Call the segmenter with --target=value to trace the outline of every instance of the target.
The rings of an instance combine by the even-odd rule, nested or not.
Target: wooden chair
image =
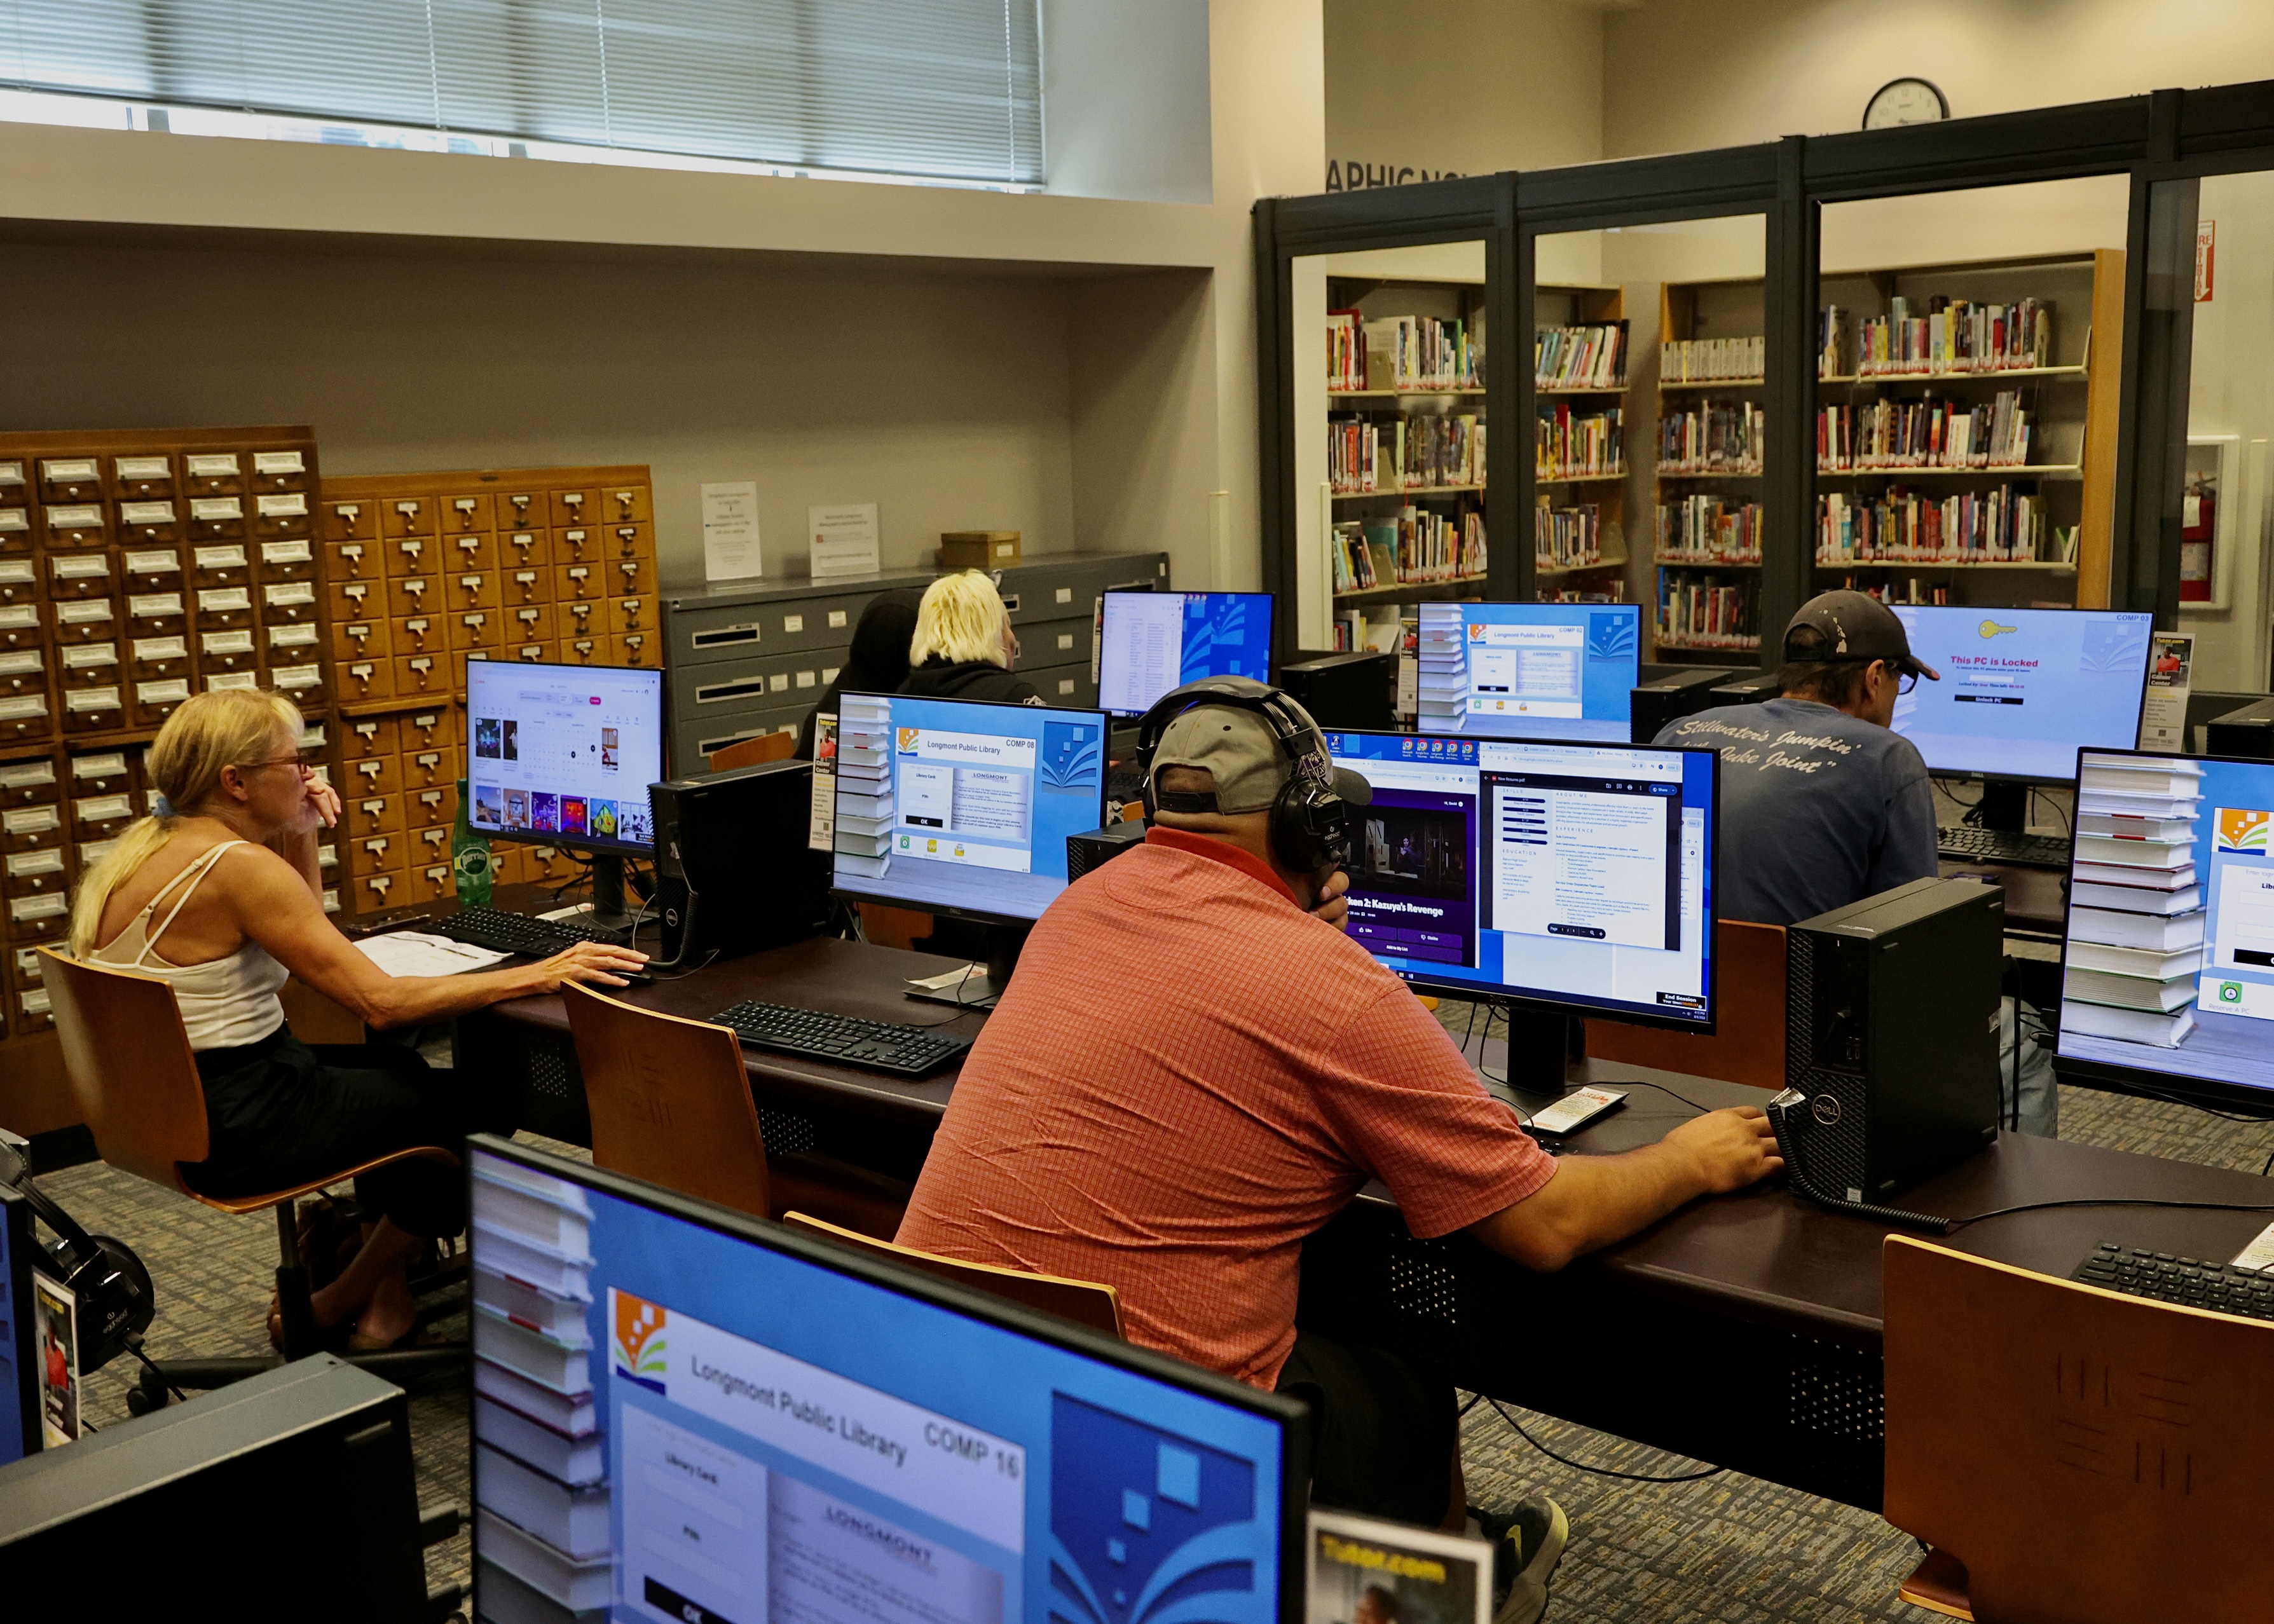
[[[570,983],[563,990],[590,1112],[595,1164],[762,1217],[777,1218],[791,1206],[827,1213],[834,1221],[862,1234],[891,1237],[906,1208],[909,1185],[813,1152],[770,1156],[753,1101],[740,1042],[727,1026],[651,1011]]]
[[[1714,1034],[1704,1035],[1598,1020],[1587,1021],[1588,1056],[1780,1090],[1786,1086],[1786,929],[1782,926],[1721,920],[1716,928],[1718,1018]]]
[[[159,976],[75,959],[44,946],[39,950],[74,1101],[104,1162],[236,1216],[274,1208],[280,1247],[275,1277],[285,1362],[321,1351],[310,1304],[309,1272],[299,1252],[296,1199],[391,1163],[415,1158],[458,1164],[452,1151],[434,1146],[407,1148],[289,1187],[251,1196],[225,1198],[203,1195],[184,1182],[180,1168],[205,1161],[211,1147],[202,1085],[171,986]],[[156,1375],[147,1367],[128,1401],[138,1414],[164,1404],[167,1383],[180,1388],[215,1387],[276,1367],[277,1357],[160,1360]],[[395,1380],[465,1365],[465,1344],[342,1356],[350,1362]]]
[[[707,759],[708,770],[713,773],[787,759],[796,752],[797,733],[778,731],[753,735],[709,753]]]
[[[794,1210],[781,1217],[787,1226],[1028,1307],[1065,1319],[1126,1341],[1119,1314],[1118,1291],[1111,1285],[1036,1274],[949,1259],[889,1241],[860,1235]]]
[[[872,944],[920,951],[915,945],[919,940],[931,936],[936,921],[930,913],[864,902],[858,904],[863,940]]]
[[[2214,1624],[2266,1620],[2274,1584],[2274,1324],[2138,1299],[1893,1235],[1884,1244],[1886,1520],[1935,1548],[1901,1593],[1936,1613],[2006,1624],[2135,1624],[2151,1619]]]

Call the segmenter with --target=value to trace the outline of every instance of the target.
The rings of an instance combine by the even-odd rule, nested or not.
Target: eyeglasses
[[[271,765],[293,764],[304,774],[311,774],[323,763],[323,751],[316,748],[305,748],[292,755],[237,764],[241,771],[249,771]]]

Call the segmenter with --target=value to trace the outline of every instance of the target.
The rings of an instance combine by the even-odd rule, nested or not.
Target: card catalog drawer
[[[604,634],[588,636],[564,638],[559,644],[559,664],[583,665],[605,665],[609,663],[608,639]]]
[[[506,607],[500,612],[505,640],[523,642],[551,641],[555,635],[554,608],[549,602]]]
[[[256,691],[260,688],[260,673],[256,669],[233,672],[208,671],[203,673],[202,683],[204,690],[208,692],[237,689]]]
[[[184,493],[191,498],[240,495],[243,488],[239,455],[232,452],[215,453],[186,453],[183,458],[183,485]]]
[[[380,549],[384,544],[357,540],[343,542],[326,542],[324,545],[327,575],[333,586],[350,582],[370,583],[379,582],[383,573]]]
[[[437,613],[448,606],[436,577],[423,575],[388,576],[384,586],[389,616],[397,618]]]
[[[597,600],[607,596],[609,575],[606,565],[599,562],[578,562],[556,566],[553,577],[553,596],[556,601]]]
[[[113,641],[118,635],[115,600],[106,598],[71,600],[49,605],[57,643]]]
[[[454,869],[451,864],[446,863],[412,867],[405,875],[404,902],[417,906],[429,906],[455,899]]]
[[[456,609],[443,619],[447,621],[448,643],[452,649],[462,650],[471,649],[493,650],[501,646],[505,639],[503,612],[493,607],[480,609]]]
[[[408,861],[412,868],[439,864],[448,866],[452,859],[451,842],[452,828],[447,825],[418,824],[415,823],[405,831],[405,844]]]
[[[408,788],[403,792],[405,827],[413,830],[424,827],[454,825],[457,805],[456,783],[446,783],[424,787]]]
[[[378,500],[380,533],[387,538],[432,537],[437,533],[438,519],[434,500],[429,497],[387,497]]]
[[[403,617],[389,622],[389,637],[394,653],[400,655],[437,651],[448,646],[447,617],[437,614],[419,614]]]
[[[49,595],[51,602],[74,598],[113,597],[117,590],[115,555],[106,549],[50,554],[48,560]]]
[[[263,583],[259,588],[260,613],[264,623],[273,626],[303,623],[313,630],[317,622],[319,598],[315,582],[305,579]]]
[[[407,792],[413,793],[445,784],[454,784],[464,764],[453,745],[448,743],[412,748],[414,734],[407,726],[404,735],[406,748],[399,761],[402,781]]]
[[[77,796],[70,804],[74,838],[80,840],[108,838],[118,833],[137,816],[132,793],[122,785],[99,793]]]
[[[123,681],[117,644],[109,641],[67,643],[56,650],[57,674],[66,688],[115,686]]]
[[[554,623],[558,635],[562,637],[587,637],[604,634],[607,627],[607,617],[603,601],[597,599],[557,601],[554,606]]]
[[[370,579],[342,580],[335,578],[326,585],[326,593],[330,620],[335,622],[358,620],[384,616],[387,613],[384,589],[380,583]]]
[[[645,597],[652,594],[655,580],[655,567],[651,560],[620,558],[610,561],[606,569],[606,576],[609,583],[608,595],[614,597]]]
[[[403,788],[398,759],[391,756],[373,756],[366,758],[344,761],[339,766],[338,791],[344,801],[394,795]]]
[[[404,806],[400,793],[350,798],[344,801],[340,831],[347,839],[401,833],[404,828]]]
[[[0,460],[0,507],[25,508],[30,504],[30,484],[26,462],[20,459]]]
[[[343,703],[352,703],[363,701],[388,699],[395,696],[394,676],[394,660],[387,658],[375,658],[369,659],[343,659],[335,667]]]
[[[116,456],[112,462],[112,495],[121,502],[167,499],[174,494],[174,470],[171,458],[165,454],[145,453]]]
[[[249,488],[256,493],[305,492],[310,489],[311,474],[305,452],[298,449],[254,449],[249,453],[250,469]]]
[[[555,560],[549,530],[508,530],[501,534],[498,545],[499,568],[508,570],[532,569],[549,571]]]
[[[264,628],[263,647],[267,650],[267,663],[273,665],[299,664],[317,658],[324,640],[322,629],[312,621],[269,625]]]
[[[22,556],[33,549],[33,531],[30,509],[19,507],[0,507],[0,557]]]
[[[40,601],[0,605],[0,651],[43,647],[48,641],[47,632],[48,618],[47,605]]]
[[[403,872],[394,871],[349,877],[338,891],[349,911],[358,915],[374,914],[404,905],[409,901],[408,887]]]
[[[620,559],[644,559],[651,561],[655,557],[651,526],[645,524],[612,524],[605,527],[608,546],[614,557]]]
[[[453,667],[446,650],[420,654],[396,656],[394,663],[396,695],[400,697],[450,694]]]
[[[551,522],[554,527],[587,525],[601,523],[604,517],[595,486],[582,486],[571,489],[556,489],[549,492]]]
[[[429,536],[392,537],[382,543],[384,575],[390,579],[432,576],[448,568],[448,560],[441,538]]]
[[[462,571],[453,570],[440,580],[440,589],[446,596],[448,606],[455,611],[497,608],[500,601],[500,584],[495,572]]]
[[[493,575],[500,567],[500,555],[495,537],[486,532],[478,534],[454,534],[442,538],[441,561],[436,568],[456,575],[465,573]]]
[[[126,598],[127,622],[124,631],[130,637],[184,635],[189,623],[184,609],[185,595],[178,590],[129,594]]]
[[[200,631],[249,628],[255,622],[252,590],[248,586],[199,590],[192,595],[195,624]]]
[[[34,742],[52,737],[56,724],[50,695],[43,688],[0,695],[0,745],[19,745]]]
[[[137,784],[133,758],[125,748],[77,753],[67,757],[68,794],[75,804],[84,799],[129,793]]]
[[[49,894],[68,894],[69,878],[64,853],[61,846],[10,853],[0,859],[0,896],[10,898]]]
[[[46,544],[53,547],[100,546],[109,542],[109,529],[104,508],[99,504],[50,505],[41,510]]]
[[[332,626],[331,644],[335,658],[341,660],[386,658],[393,652],[388,622],[381,619],[349,621],[335,621]]]
[[[245,585],[251,582],[251,553],[244,542],[196,545],[190,551],[190,585],[192,590]]]
[[[344,718],[340,730],[342,762],[346,763],[381,757],[392,758],[401,753],[403,733],[400,719],[393,716]]]
[[[316,571],[315,544],[305,538],[260,541],[256,563],[256,579],[262,583],[313,582]]]
[[[182,677],[134,681],[132,685],[132,725],[136,727],[154,727],[162,726],[173,710],[191,696],[192,688],[190,678]]]
[[[182,538],[178,504],[170,500],[120,502],[117,508],[116,530],[121,545],[145,543],[173,543]]]
[[[445,492],[440,504],[440,530],[444,535],[456,537],[492,530],[494,526],[494,515],[490,492]]]
[[[25,604],[42,601],[44,597],[39,587],[39,574],[35,562],[30,557],[0,557],[0,605]]]
[[[568,563],[597,561],[606,555],[608,544],[604,530],[598,527],[578,525],[559,528],[553,532],[553,552],[555,567]]]
[[[216,631],[203,632],[199,635],[198,667],[200,673],[253,671],[260,665],[255,634],[250,627]]]
[[[323,664],[312,658],[284,664],[272,664],[266,672],[266,685],[307,712],[322,709],[328,698]]]
[[[499,659],[528,664],[545,664],[560,663],[557,645],[550,641],[523,642],[510,638],[496,653]]]
[[[192,670],[189,638],[177,635],[130,638],[128,646],[129,673],[133,680],[145,680],[188,676]]]
[[[50,754],[0,762],[0,810],[58,804],[62,799],[61,778],[55,758]]]
[[[532,568],[524,569],[509,569],[500,572],[500,598],[501,604],[508,607],[549,604],[553,600],[553,577],[551,570]]]
[[[69,899],[62,894],[49,893],[44,895],[8,899],[5,934],[11,943],[45,942],[61,939],[68,932]],[[29,993],[19,995],[19,1008],[46,995],[43,988],[36,996]],[[19,1018],[19,1031],[26,1029]]]
[[[62,731],[67,735],[115,731],[125,726],[122,690],[117,686],[67,689],[60,695]]]
[[[453,705],[416,710],[403,716],[404,752],[450,749],[462,741],[463,735],[458,725],[457,708]]]
[[[607,625],[609,632],[617,634],[653,629],[654,599],[643,597],[615,597],[609,598]]]
[[[45,692],[48,685],[47,650],[34,648],[17,650],[0,651],[0,695]]]
[[[544,491],[523,488],[493,492],[493,508],[496,527],[501,530],[524,530],[546,527],[550,522],[548,503]]]
[[[187,536],[192,541],[201,543],[243,539],[245,534],[245,500],[240,496],[209,498],[192,497],[187,503]]]
[[[63,846],[64,827],[62,807],[52,803],[0,809],[0,850],[16,851]]]
[[[181,549],[174,547],[147,547],[129,545],[120,549],[119,562],[124,590],[131,594],[160,591],[177,592],[184,590],[186,578]]]
[[[660,663],[659,638],[652,632],[634,632],[610,635],[608,663],[632,667],[652,667]]]
[[[328,542],[373,541],[379,537],[379,504],[370,498],[346,501],[327,500],[320,504],[320,519],[322,538]]]
[[[358,877],[374,873],[398,872],[409,865],[409,844],[399,831],[394,833],[346,837],[341,840],[342,855],[350,875]]]
[[[41,501],[50,504],[82,504],[100,501],[105,494],[102,484],[100,458],[43,458],[37,464],[39,491]]]

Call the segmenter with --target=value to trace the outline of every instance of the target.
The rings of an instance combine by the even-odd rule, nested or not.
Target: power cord
[[[148,1357],[144,1351],[142,1336],[139,1333],[129,1332],[122,1339],[122,1344],[175,1400],[188,1402],[186,1395],[166,1378],[162,1369]]]
[[[1562,1455],[1538,1440],[1496,1401],[1487,1397],[1486,1401],[1499,1417],[1536,1450],[1567,1467],[1585,1473],[1644,1484],[1669,1485],[1695,1482],[1727,1472],[1727,1467],[1710,1467],[1694,1473],[1672,1476],[1656,1476],[1627,1472],[1579,1462]]]

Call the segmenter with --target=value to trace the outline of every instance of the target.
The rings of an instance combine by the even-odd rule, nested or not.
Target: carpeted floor
[[[1924,1618],[1894,1598],[1894,1585],[1916,1558],[1913,1543],[1873,1516],[1761,1481],[1726,1473],[1683,1485],[1634,1484],[1571,1470],[1537,1452],[1487,1404],[1476,1405],[1464,1427],[1472,1501],[1496,1507],[1538,1491],[1553,1494],[1570,1513],[1575,1543],[1558,1575],[1549,1617],[1564,1624],[1612,1620],[1772,1624],[1805,1620]],[[145,1259],[157,1283],[161,1308],[147,1341],[153,1356],[254,1354],[267,1350],[263,1320],[274,1264],[274,1226],[266,1217],[233,1219],[96,1163],[49,1174],[41,1184],[90,1229],[123,1237]],[[2255,1173],[2274,1152],[2274,1124],[2233,1124],[2183,1107],[2065,1089],[2060,1101],[2063,1138]],[[466,1402],[462,1389],[417,1394],[411,1410],[421,1501],[469,1502]],[[1568,1458],[1625,1472],[1668,1477],[1696,1466],[1638,1445],[1517,1410],[1510,1411],[1536,1439]],[[132,1369],[123,1360],[87,1379],[87,1415],[98,1426],[123,1420]],[[467,1577],[470,1544],[463,1534],[428,1553],[430,1584]],[[1746,1402],[1736,1393],[1709,1402]]]

